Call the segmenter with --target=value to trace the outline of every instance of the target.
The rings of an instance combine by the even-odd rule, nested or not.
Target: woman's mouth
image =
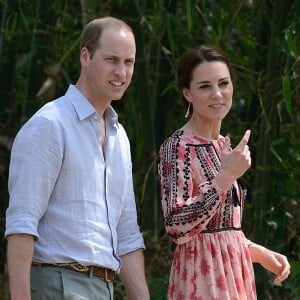
[[[216,108],[220,108],[225,105],[222,103],[215,103],[217,104],[213,104],[209,105],[209,107]]]

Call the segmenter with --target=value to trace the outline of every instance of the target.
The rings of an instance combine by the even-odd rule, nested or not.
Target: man
[[[113,282],[115,273],[119,273],[130,299],[150,299],[144,272],[144,260],[143,256],[144,242],[138,226],[132,179],[130,147],[127,136],[114,111],[110,105],[112,100],[120,100],[131,81],[134,68],[136,49],[134,36],[130,27],[122,21],[111,17],[92,20],[82,32],[80,52],[81,72],[76,85],[70,85],[65,95],[41,108],[22,128],[16,138],[12,149],[9,182],[10,202],[7,210],[5,235],[8,239],[7,254],[11,300],[40,299],[113,299]]]

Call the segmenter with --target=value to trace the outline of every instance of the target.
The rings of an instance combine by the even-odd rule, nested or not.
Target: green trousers
[[[98,278],[89,276],[78,272],[57,267],[48,267],[33,266],[31,269],[31,299],[34,300],[113,300],[113,283],[107,283]]]

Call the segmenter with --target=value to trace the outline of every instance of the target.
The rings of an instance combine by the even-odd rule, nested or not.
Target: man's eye
[[[133,65],[134,63],[134,61],[130,60],[126,61],[125,60],[125,64],[129,65]]]

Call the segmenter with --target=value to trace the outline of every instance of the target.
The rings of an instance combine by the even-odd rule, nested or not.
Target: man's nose
[[[115,70],[115,74],[121,77],[125,77],[126,75],[126,67],[124,63],[120,62],[116,67]]]

